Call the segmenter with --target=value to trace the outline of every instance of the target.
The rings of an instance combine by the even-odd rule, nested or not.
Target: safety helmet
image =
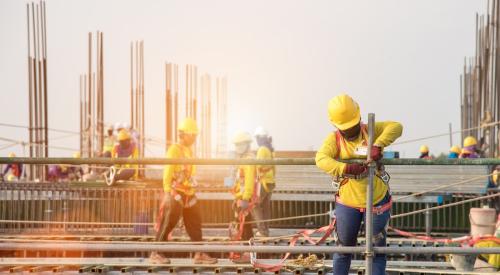
[[[254,133],[254,137],[260,137],[258,136],[265,137],[269,135],[267,131],[261,126],[260,126],[258,127],[257,127]]]
[[[118,141],[122,141],[127,140],[131,138],[130,135],[129,131],[125,130],[127,129],[122,129],[118,134]]]
[[[329,119],[334,126],[340,130],[345,130],[351,128],[360,122],[360,110],[359,106],[349,95],[345,94],[341,94],[331,99],[328,103],[328,109]]]
[[[122,124],[118,122],[116,124],[115,122],[114,129],[118,131],[119,130],[124,128]]]
[[[81,156],[80,152],[74,152],[73,154],[73,158],[81,158]]]
[[[16,154],[12,152],[11,151],[8,155],[9,159],[10,158],[16,157]]]
[[[477,139],[472,136],[468,136],[464,139],[464,143],[463,146],[466,147],[477,145]]]
[[[113,125],[109,125],[107,128],[108,132],[109,130],[113,131],[114,129]]]
[[[199,133],[199,130],[196,121],[193,119],[188,117],[181,121],[181,122],[178,127],[178,131],[182,132],[186,134],[195,134],[195,135]]]
[[[458,154],[460,154],[461,150],[459,147],[460,146],[455,146],[457,145],[453,146],[450,148],[450,152]]]
[[[428,153],[429,151],[429,149],[427,145],[423,145],[421,146],[420,147],[420,153]]]
[[[247,132],[238,132],[233,138],[232,142],[235,144],[246,143],[250,143],[252,142],[252,138],[250,134]]]

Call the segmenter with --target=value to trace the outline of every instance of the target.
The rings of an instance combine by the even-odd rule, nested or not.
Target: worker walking
[[[202,241],[202,226],[200,206],[198,205],[195,192],[196,182],[193,176],[195,175],[195,166],[190,164],[182,165],[165,165],[163,176],[163,184],[164,196],[160,208],[160,213],[157,220],[157,228],[156,241],[168,241],[168,236],[175,227],[182,216],[186,230],[192,241],[197,242]],[[172,159],[188,159],[193,158],[192,147],[196,140],[197,135],[199,131],[195,119],[187,118],[180,123],[178,128],[179,142],[170,146],[165,157]],[[194,264],[216,264],[218,259],[210,257],[208,254],[196,252],[194,256]],[[163,264],[167,264],[171,261],[157,252],[152,252],[150,258],[151,263]]]
[[[1,176],[2,181],[4,180],[4,176],[10,177],[12,179],[15,179],[20,180],[22,176],[23,172],[23,166],[20,162],[19,164],[15,163],[11,163],[6,165]],[[10,158],[14,158],[16,157],[15,153],[12,152],[8,154],[9,159]],[[10,170],[10,174],[8,176],[8,174]],[[11,175],[14,177],[11,177],[9,176]]]
[[[233,208],[235,221],[234,226],[231,231],[231,239],[236,241],[245,240],[250,240],[253,236],[252,224],[246,223],[252,221],[252,211],[257,201],[260,187],[256,177],[256,169],[255,165],[239,165],[236,171],[235,183],[232,192],[234,196]],[[242,159],[252,159],[255,157],[251,152],[251,146],[252,138],[250,134],[246,132],[240,132],[234,136],[233,141],[237,158]],[[250,253],[232,253],[231,258],[234,263],[250,263]]]
[[[269,237],[269,226],[267,222],[259,222],[262,220],[269,220],[271,217],[271,199],[272,193],[275,187],[275,165],[257,165],[256,170],[258,180],[260,184],[260,190],[259,199],[256,204],[252,213],[254,218],[257,222],[257,226],[258,230],[256,234],[257,237]],[[272,138],[263,127],[258,127],[255,132],[254,136],[258,146],[256,159],[274,159],[274,149],[272,143]]]
[[[138,158],[138,151],[137,146],[131,138],[130,133],[126,129],[122,129],[118,134],[118,144],[115,145],[112,152],[112,158],[131,158],[133,159]],[[133,179],[137,178],[138,170],[138,164],[126,164],[124,165],[119,165],[111,166],[107,177],[106,178],[106,182],[109,186],[113,185],[115,181],[122,180],[126,180]]]
[[[454,145],[456,146],[452,146],[450,149],[448,157],[450,159],[454,159],[458,158],[461,152],[461,150],[458,146]]]
[[[459,158],[479,158],[479,154],[477,152],[477,139],[472,136],[467,136],[464,140],[463,144],[463,148],[460,155],[459,154]]]
[[[430,156],[429,149],[430,148],[426,145],[422,145],[420,148],[420,154],[419,158],[422,159],[432,159],[432,156]]]
[[[338,130],[329,134],[316,155],[316,165],[328,174],[332,176],[339,186],[335,201],[336,232],[338,245],[343,246],[355,246],[357,242],[357,236],[364,216],[366,204],[366,192],[368,169],[367,164],[355,163],[344,163],[339,160],[359,158],[365,159],[369,153],[373,161],[379,161],[383,156],[383,148],[394,142],[402,133],[402,125],[397,122],[388,121],[384,122],[376,122],[374,126],[374,144],[370,152],[367,151],[368,139],[367,125],[361,123],[360,109],[358,104],[349,96],[345,94],[341,94],[329,100],[328,107],[329,119]],[[386,230],[390,217],[392,199],[389,190],[388,183],[384,181],[380,171],[374,179],[373,210],[373,246],[386,247]],[[334,275],[348,274],[351,262],[351,254],[335,253],[333,259],[333,271]],[[373,263],[373,274],[378,275],[385,274],[386,260],[385,254],[376,254]]]

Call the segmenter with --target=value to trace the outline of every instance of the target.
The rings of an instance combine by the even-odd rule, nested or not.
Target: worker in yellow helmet
[[[232,192],[234,196],[234,201],[233,206],[235,222],[233,223],[234,227],[230,231],[232,240],[238,241],[245,240],[249,240],[253,237],[252,224],[245,223],[252,220],[252,211],[259,198],[258,197],[260,193],[260,186],[256,177],[256,165],[239,165],[236,171],[235,182]],[[246,132],[239,132],[234,136],[232,141],[235,147],[236,157],[240,159],[252,159],[256,156],[252,155],[251,148],[252,138],[250,134]],[[250,263],[250,253],[232,253],[230,256],[231,260],[236,263]],[[239,226],[243,223],[243,227]]]
[[[127,129],[122,129],[118,134],[118,144],[115,145],[112,152],[112,158],[138,158],[138,150],[137,146],[131,138],[130,134]],[[109,174],[106,178],[106,182],[109,186],[113,185],[115,181],[122,180],[128,180],[137,178],[138,170],[138,164],[126,164],[124,165],[119,165],[111,166]]]
[[[103,150],[103,157],[108,157],[108,158],[112,156],[112,152],[114,148],[117,141],[116,137],[114,134],[114,130],[113,126],[109,126],[107,129],[107,134],[104,139]]]
[[[163,176],[163,185],[164,195],[157,220],[156,227],[157,231],[156,238],[157,241],[168,241],[168,236],[175,227],[182,215],[186,230],[192,241],[197,242],[202,241],[202,223],[200,207],[197,201],[195,193],[196,182],[194,178],[195,172],[195,166],[190,164],[176,165],[165,165]],[[178,128],[179,142],[171,145],[168,149],[166,157],[172,159],[189,159],[194,157],[192,147],[195,143],[199,131],[195,120],[191,118],[186,118],[179,124]],[[209,256],[208,254],[197,252],[194,256],[194,264],[213,264],[217,263],[217,259]],[[163,264],[167,264],[171,261],[161,254],[157,252],[152,252],[150,258],[151,263]]]
[[[422,145],[420,148],[420,154],[419,158],[422,159],[432,159],[432,156],[430,156],[429,149],[430,148],[426,145]]]
[[[6,177],[8,177],[11,175],[13,175],[17,180],[21,179],[23,171],[23,165],[20,163],[12,163],[6,165],[3,171],[0,175],[0,180],[3,180],[5,175],[7,175],[9,172],[10,170],[10,175]],[[8,154],[9,159],[10,158],[14,158],[16,157],[15,153],[12,152]]]
[[[253,217],[257,222],[257,226],[258,230],[256,234],[257,237],[269,237],[269,226],[267,222],[258,222],[261,220],[267,220],[271,219],[271,199],[272,193],[275,187],[275,165],[256,165],[256,171],[257,177],[260,184],[260,191],[259,198],[253,210]],[[272,143],[272,138],[264,128],[260,126],[256,130],[254,134],[255,139],[258,146],[256,159],[274,159],[274,149]]]
[[[359,105],[349,96],[345,94],[341,94],[331,99],[328,104],[329,119],[338,130],[329,134],[316,154],[316,165],[335,179],[339,187],[336,197],[335,209],[337,242],[341,246],[355,246],[357,242],[357,236],[364,216],[366,204],[366,187],[368,183],[367,174],[367,165],[360,163],[345,163],[340,160],[359,158],[366,159],[368,153],[373,161],[379,161],[383,156],[383,148],[394,142],[402,133],[402,124],[392,121],[376,122],[374,126],[374,145],[369,153],[367,149],[368,135],[367,126],[361,122],[361,118]],[[386,247],[386,227],[389,221],[392,201],[387,184],[377,172],[374,182],[374,190],[373,201],[374,209],[373,222],[374,246]],[[334,275],[348,274],[351,262],[351,254],[345,254],[335,253],[333,259],[333,271]],[[385,274],[386,258],[385,254],[376,254],[373,263],[373,274],[378,275]]]
[[[461,151],[460,147],[455,145],[456,146],[452,146],[450,149],[448,157],[450,159],[454,159],[458,158],[460,153],[461,153]]]
[[[459,154],[459,158],[479,158],[479,154],[477,152],[478,150],[477,145],[478,143],[476,139],[472,136],[467,136],[464,140],[463,144],[463,148],[460,155]]]

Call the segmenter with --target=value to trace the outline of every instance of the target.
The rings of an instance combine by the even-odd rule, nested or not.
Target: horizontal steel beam
[[[121,244],[117,243],[111,244],[73,242],[75,243],[64,243],[60,242],[56,245],[49,243],[28,243],[2,242],[0,245],[0,250],[61,251],[68,250],[75,251],[111,251],[130,252],[147,251],[170,252],[246,252],[269,253],[291,253],[295,254],[304,253],[345,253],[362,254],[365,250],[364,246],[353,247],[337,246],[315,246],[309,245],[289,247],[291,246],[266,246],[258,245],[254,246],[242,245],[211,245],[174,244],[156,244],[152,243],[146,244],[133,244],[127,243]],[[382,254],[500,254],[500,247],[492,248],[475,248],[453,247],[374,247],[374,252]]]
[[[179,159],[157,158],[143,158],[139,159],[119,158],[16,158],[0,157],[0,164],[16,163],[31,164],[70,164],[74,165],[91,164],[113,165],[114,164],[131,164],[154,165],[179,164],[214,165],[315,165],[315,160],[311,158],[290,158],[266,160],[248,159]],[[500,159],[492,158],[485,158],[481,159],[434,159],[430,160],[422,159],[384,159],[380,162],[386,165],[500,165]],[[357,162],[362,162],[366,160],[358,159],[356,160],[344,160],[342,161],[348,163]]]

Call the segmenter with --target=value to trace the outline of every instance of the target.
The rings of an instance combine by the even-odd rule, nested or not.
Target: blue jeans
[[[361,222],[365,219],[365,214],[356,209],[338,203],[335,205],[336,227],[337,241],[339,246],[356,246],[357,242],[357,236],[361,226]],[[375,214],[373,216],[373,245],[385,247],[387,234],[386,230],[390,217],[390,210],[389,210],[379,215]],[[349,272],[352,254],[345,254],[335,253],[333,257],[333,275],[347,275]],[[385,254],[376,254],[374,258],[373,267],[373,275],[385,275],[386,262],[386,258]],[[382,205],[390,201],[390,196],[388,193],[385,198],[374,206]]]

